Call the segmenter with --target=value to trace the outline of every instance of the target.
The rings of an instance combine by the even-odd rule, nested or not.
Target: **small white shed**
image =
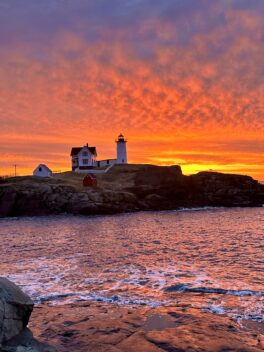
[[[37,168],[33,171],[33,176],[44,177],[52,177],[52,171],[44,164],[39,164]]]

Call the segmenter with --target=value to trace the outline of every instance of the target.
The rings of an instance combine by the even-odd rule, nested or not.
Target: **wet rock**
[[[156,207],[158,210],[166,201],[166,199],[163,199],[165,198],[157,194],[150,194],[148,195],[147,195],[145,199],[146,203],[151,205],[151,207]]]
[[[29,329],[25,328],[22,332],[10,340],[3,346],[1,351],[4,352],[56,352],[54,348],[46,344],[41,343],[35,339],[34,338],[32,333]]]
[[[47,213],[44,205],[42,196],[36,193],[30,192],[24,192],[20,194],[19,194],[16,201],[15,207],[13,213],[16,216],[21,216],[25,215],[25,216],[30,213],[32,216],[37,215],[44,215]]]
[[[35,334],[54,344],[63,351],[94,352],[137,352],[141,351],[148,352],[162,352],[166,351],[177,352],[189,351],[206,352],[220,352],[228,351],[263,352],[261,334],[255,334],[255,327],[249,330],[243,328],[237,323],[225,316],[206,313],[191,307],[183,310],[181,306],[152,308],[148,307],[127,307],[114,304],[94,303],[75,302],[74,304],[62,306],[50,306],[46,304],[42,305],[42,316],[34,311],[32,319],[32,328]],[[64,323],[70,321],[70,326]]]
[[[258,336],[258,343],[259,347],[263,349],[264,351],[264,334],[262,334]]]
[[[144,351],[145,352],[164,352],[164,349],[159,348],[158,346],[154,344],[147,340],[146,341],[145,334],[142,332],[136,332],[136,333],[127,338],[117,345],[117,346],[121,351],[132,352]]]

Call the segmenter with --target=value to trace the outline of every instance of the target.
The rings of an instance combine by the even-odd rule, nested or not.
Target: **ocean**
[[[111,304],[138,306],[147,305],[153,307],[178,305],[191,306],[203,311],[218,314],[225,314],[241,323],[249,321],[264,323],[264,208],[209,208],[205,209],[153,212],[142,212],[109,216],[97,216],[89,217],[65,215],[58,216],[17,218],[0,218],[1,261],[0,266],[0,275],[5,276],[16,283],[33,298],[36,304],[44,302],[54,305],[64,305],[68,303],[83,301],[107,302]]]

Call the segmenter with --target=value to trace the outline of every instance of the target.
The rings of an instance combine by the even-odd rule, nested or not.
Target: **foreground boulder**
[[[27,325],[29,320],[30,315],[33,309],[33,303],[29,297],[25,294],[13,283],[5,278],[0,278],[0,344],[4,343],[20,333]]]
[[[42,344],[35,340],[31,332],[27,327],[32,310],[34,305],[31,299],[17,286],[6,278],[0,278],[0,351],[15,352],[54,352],[55,350],[48,346]]]

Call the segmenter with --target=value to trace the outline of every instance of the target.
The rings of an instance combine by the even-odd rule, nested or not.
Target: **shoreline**
[[[31,318],[30,327],[37,338],[56,347],[59,352],[73,351],[78,352],[86,352],[90,350],[94,352],[135,352],[142,351],[147,352],[182,351],[236,351],[253,352],[262,351],[264,347],[264,323],[252,323],[243,328],[236,322],[229,317],[201,311],[188,305],[175,304],[175,306],[153,308],[145,306],[123,306],[98,302],[82,301],[70,304],[53,306],[46,303],[36,305]]]
[[[241,206],[217,206],[191,207],[187,208],[183,207],[175,208],[162,209],[136,210],[125,211],[104,213],[84,214],[72,213],[54,213],[50,214],[30,215],[6,216],[0,216],[0,220],[9,220],[30,219],[56,217],[60,218],[69,217],[80,217],[87,218],[91,217],[92,218],[108,216],[114,216],[131,215],[139,213],[150,213],[155,212],[153,213],[182,212],[195,212],[212,211],[216,211],[234,209],[259,209],[264,208],[264,203],[263,205]]]

